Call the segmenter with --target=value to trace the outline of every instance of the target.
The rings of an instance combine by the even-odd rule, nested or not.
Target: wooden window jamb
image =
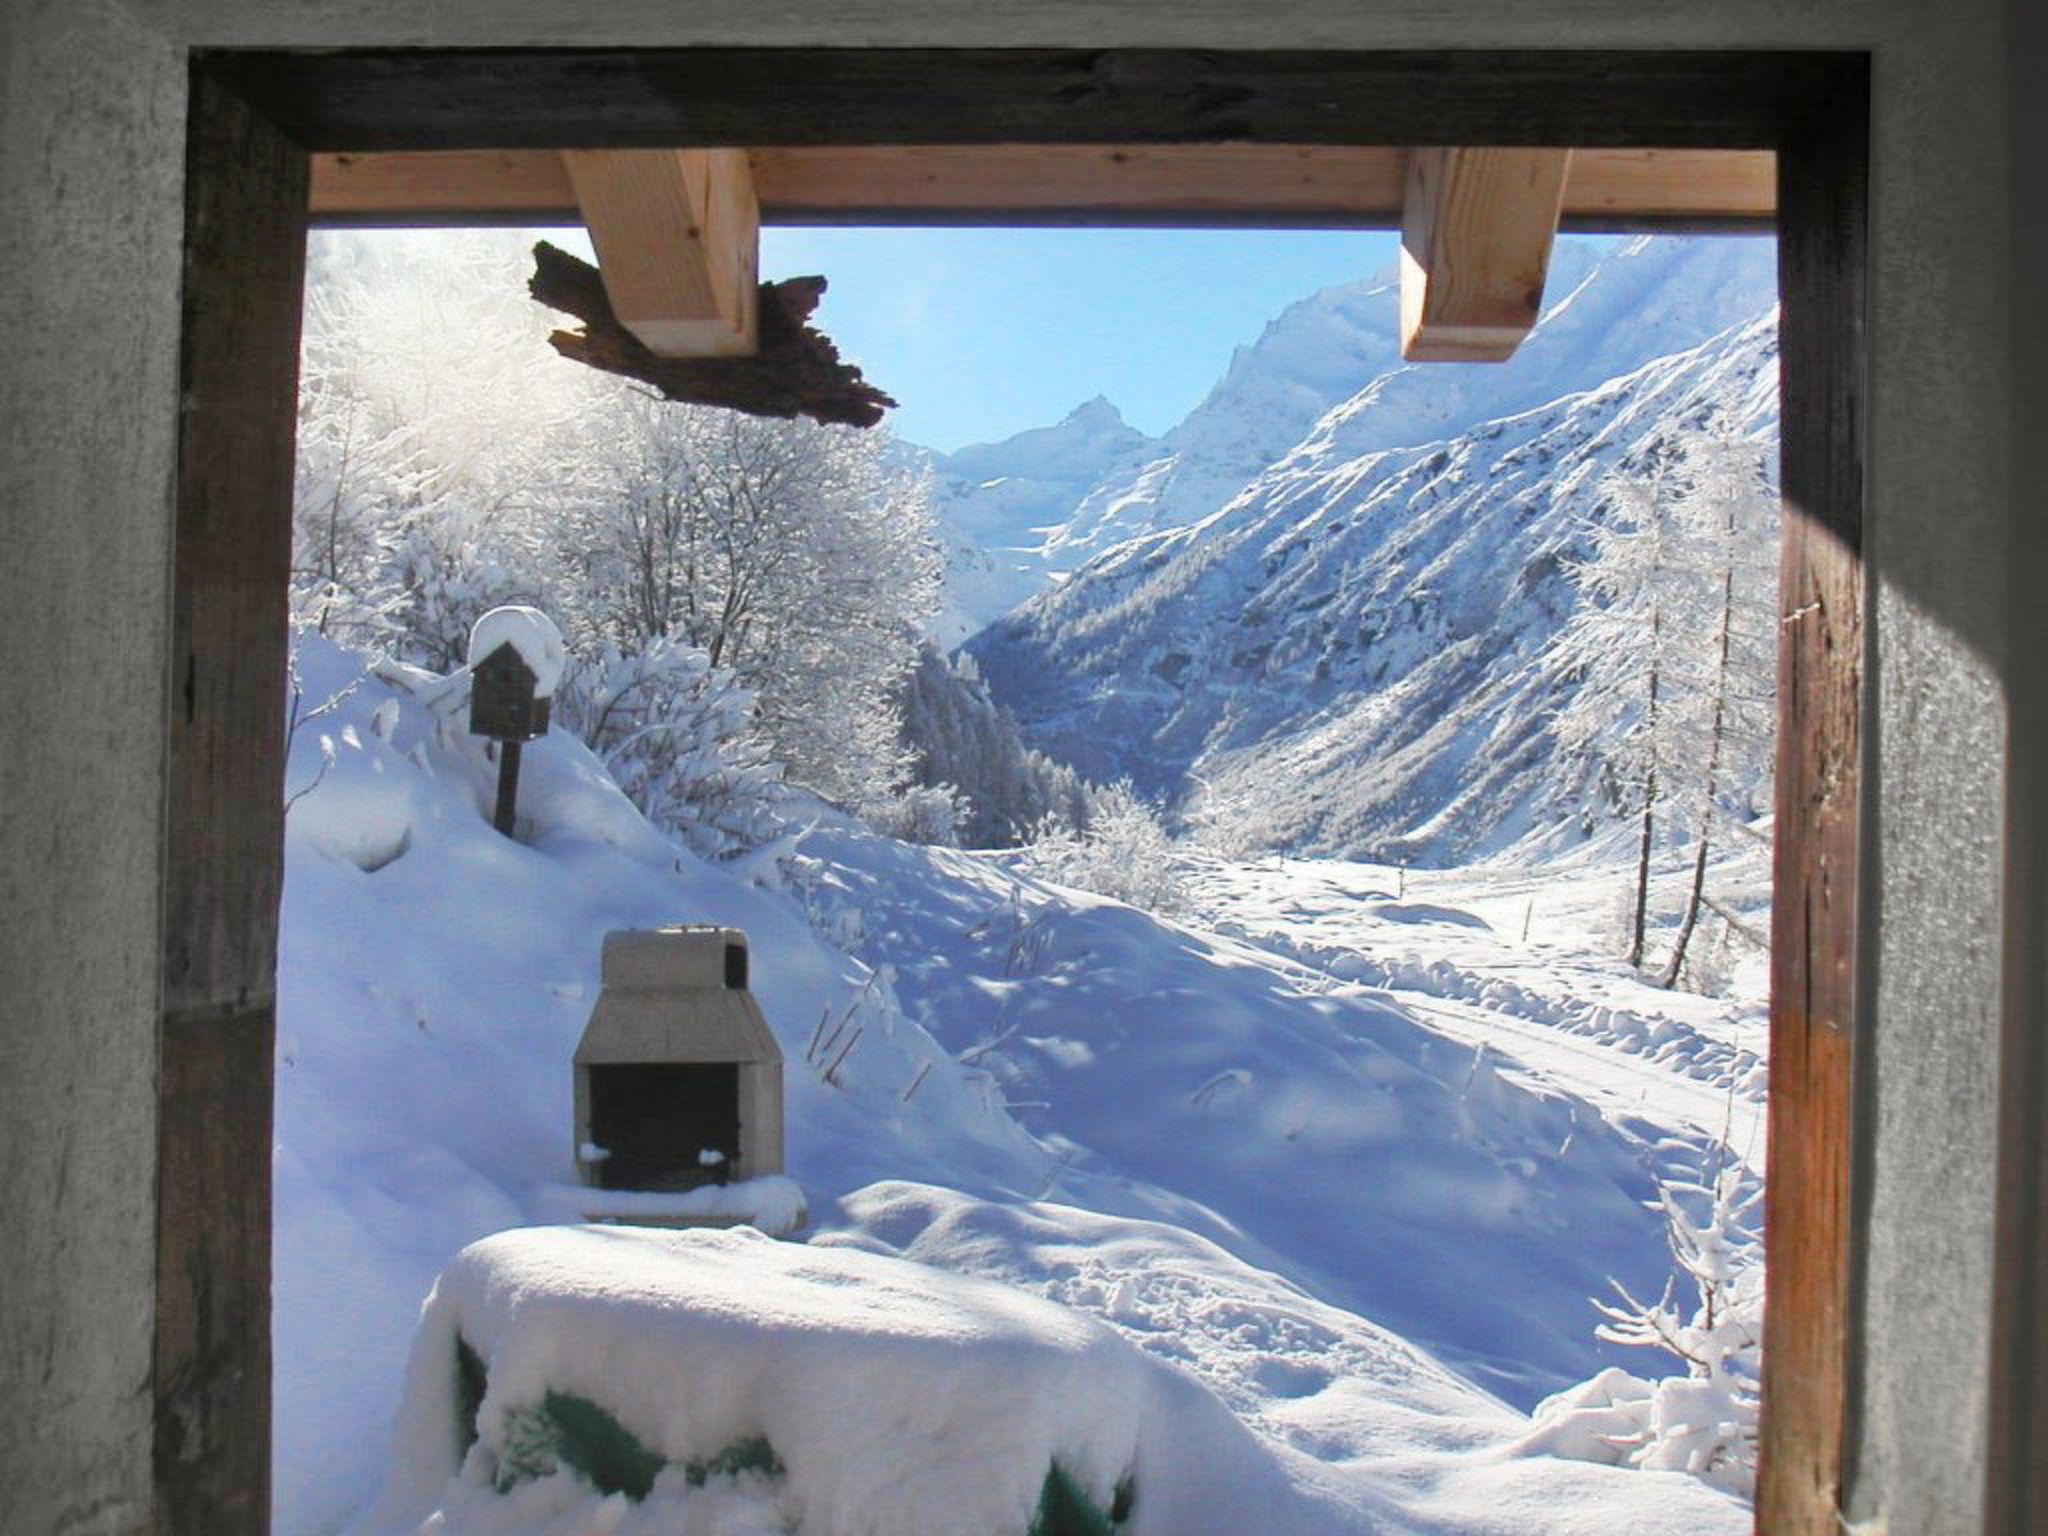
[[[270,1114],[276,915],[281,882],[285,619],[308,151],[782,143],[1210,141],[1774,148],[1779,151],[1786,521],[1773,961],[1769,1339],[1758,1528],[1774,1536],[1833,1536],[1852,1383],[1848,1371],[1855,939],[1864,635],[1861,548],[1866,56],[1811,53],[1613,53],[755,49],[750,50],[210,53],[195,56],[189,138],[183,365],[169,710],[155,1406],[159,1530],[236,1536],[268,1529]]]

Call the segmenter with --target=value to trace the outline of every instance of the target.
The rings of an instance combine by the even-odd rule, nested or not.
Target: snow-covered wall
[[[2048,184],[2007,173],[2028,143],[2009,83],[2006,36],[2036,1],[1730,0],[1617,7],[1608,0],[1473,0],[1454,9],[1399,1],[1053,0],[1025,9],[934,0],[707,0],[564,8],[554,0],[133,0],[15,0],[0,9],[0,265],[14,299],[0,392],[0,635],[0,879],[6,1070],[0,1077],[0,1245],[8,1253],[0,1377],[32,1400],[0,1454],[0,1498],[14,1532],[132,1532],[147,1524],[154,1167],[153,1010],[168,506],[176,388],[184,50],[199,45],[1177,45],[1223,47],[1849,47],[1874,49],[1869,548],[1874,570],[1871,805],[1877,837],[1867,868],[1866,1229],[1852,1515],[1927,1534],[1983,1528],[1999,1037],[2003,847],[2048,795],[2048,740],[2032,712],[2009,742],[2006,687],[2039,685],[2007,643],[2008,591],[2039,594],[2048,562],[2014,489],[2023,424],[2048,420],[2048,386],[2008,328],[2022,268],[2008,217],[2017,199],[2037,224]],[[2044,896],[2038,871],[2015,889],[2010,947],[2036,953]],[[2020,1097],[2014,1119],[2039,1130],[2040,1099]],[[2026,815],[2005,817],[2008,784]]]

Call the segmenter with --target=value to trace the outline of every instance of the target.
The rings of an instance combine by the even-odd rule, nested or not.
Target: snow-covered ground
[[[276,1525],[282,1536],[325,1536],[361,1521],[389,1472],[408,1346],[433,1279],[467,1243],[512,1228],[580,1221],[587,1205],[574,1176],[570,1056],[595,997],[599,945],[607,929],[687,921],[732,924],[751,936],[754,989],[787,1057],[789,1172],[810,1206],[808,1241],[1004,1285],[1082,1315],[1165,1374],[1128,1432],[1138,1480],[1193,1486],[1192,1462],[1271,1494],[1255,1502],[1274,1531],[1738,1532],[1747,1509],[1699,1480],[1530,1454],[1530,1408],[1607,1366],[1655,1364],[1594,1338],[1591,1299],[1613,1278],[1654,1295],[1672,1266],[1652,1197],[1659,1172],[1697,1162],[1726,1127],[1739,1153],[1758,1159],[1761,1013],[1643,986],[1591,942],[1622,876],[1592,864],[1566,876],[1398,870],[1292,861],[1198,866],[1177,922],[1028,878],[1010,857],[906,847],[823,812],[759,855],[714,867],[654,832],[581,749],[557,733],[526,750],[517,842],[489,829],[492,769],[464,727],[460,690],[423,672],[379,670],[310,636],[301,646],[302,722],[292,741],[277,1076]],[[639,1531],[640,1512],[559,1482],[538,1502],[448,1492],[443,1530]],[[1131,1532],[1243,1531],[1243,1504],[1139,1494]],[[737,1500],[724,1528],[701,1500],[689,1529],[765,1530]],[[860,1531],[870,1515],[842,1506],[818,1531]],[[1017,1410],[995,1393],[982,1408],[991,1426]],[[895,1391],[879,1371],[870,1401],[884,1415]],[[968,1510],[919,1522],[942,1534]]]
[[[1650,987],[1617,960],[1618,899],[1626,894],[1630,870],[1591,860],[1532,869],[1496,865],[1437,871],[1296,858],[1197,862],[1190,883],[1193,902],[1205,925],[1293,958],[1335,979],[1377,991],[1446,1034],[1507,1057],[1535,1080],[1590,1099],[1610,1119],[1636,1118],[1728,1141],[1731,1151],[1761,1174],[1767,1070],[1767,956],[1757,924],[1767,929],[1768,867],[1760,844],[1715,863],[1712,886],[1725,897],[1741,892],[1753,921],[1729,937],[1733,964],[1728,1000]],[[1656,888],[1677,891],[1690,869],[1676,860],[1657,870]]]

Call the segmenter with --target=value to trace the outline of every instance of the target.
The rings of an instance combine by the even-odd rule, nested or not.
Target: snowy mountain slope
[[[495,773],[464,729],[466,710],[426,673],[365,677],[353,657],[310,635],[298,643],[307,710],[339,695],[339,703],[294,734],[279,968],[275,1264],[277,1528],[287,1536],[333,1531],[376,1487],[411,1324],[437,1270],[466,1242],[506,1227],[579,1218],[585,1204],[573,1167],[570,1055],[595,1002],[599,943],[610,928],[713,921],[746,929],[757,956],[753,985],[786,1050],[790,1161],[819,1197],[878,1178],[913,1176],[989,1193],[1034,1185],[1052,1159],[896,1005],[887,981],[818,939],[788,901],[684,853],[648,826],[589,754],[557,732],[526,748],[521,783],[522,842],[497,836],[488,823]],[[807,1033],[824,1012],[870,1027],[835,1088],[803,1064]],[[898,1093],[924,1067],[916,1117],[903,1118]]]
[[[1158,443],[1127,424],[1113,404],[1099,396],[1080,405],[1056,425],[1028,430],[997,443],[969,445],[950,455],[924,454],[932,475],[933,508],[946,549],[946,607],[935,627],[939,641],[949,648],[1045,586],[1050,571],[1045,545],[1089,489],[1104,478],[1125,475],[1153,456]]]
[[[953,478],[964,482],[941,506],[941,521],[958,530],[963,549],[988,548],[1006,580],[991,582],[971,553],[961,553],[954,623],[978,627],[1118,542],[1147,532],[1188,525],[1221,507],[1262,472],[1299,447],[1316,445],[1325,413],[1354,402],[1323,452],[1349,455],[1430,441],[1600,383],[1653,358],[1699,343],[1732,317],[1756,313],[1774,298],[1774,266],[1769,242],[1666,238],[1629,240],[1566,238],[1555,247],[1543,320],[1512,365],[1403,365],[1398,352],[1398,282],[1392,272],[1321,291],[1283,310],[1253,344],[1239,348],[1210,394],[1165,437],[1105,458],[1092,482],[1064,495],[1072,478],[1033,467],[1035,458],[1072,466],[1062,435],[1073,421],[1000,444],[1003,481],[983,490],[981,470],[966,468]],[[1064,493],[1033,497],[1023,517],[1003,506],[1012,482]]]
[[[1303,1499],[1394,1531],[1745,1530],[1741,1506],[1694,1481],[1515,1455],[1529,1421],[1474,1378],[1519,1404],[1616,1356],[1592,1339],[1586,1297],[1611,1274],[1653,1291],[1669,1265],[1656,1217],[1641,1206],[1666,1137],[1697,1145],[1693,1127],[1607,1118],[1565,1086],[1502,1070],[1422,1017],[1276,954],[1017,877],[997,860],[898,845],[827,816],[764,858],[708,866],[652,832],[583,750],[556,733],[527,749],[517,843],[488,827],[492,769],[462,726],[461,694],[441,679],[399,668],[363,676],[352,658],[312,636],[301,643],[299,673],[312,713],[292,740],[278,1030],[275,1273],[277,1527],[284,1536],[328,1536],[376,1492],[409,1335],[430,1280],[464,1243],[511,1226],[580,1221],[588,1202],[573,1177],[569,1056],[594,1000],[599,940],[608,928],[680,921],[728,922],[750,933],[755,990],[787,1056],[789,1162],[823,1241],[842,1241],[1020,1285],[1096,1316],[1230,1406]],[[522,1532],[649,1528],[558,1486],[520,1515]],[[828,1075],[812,1044],[821,1020],[859,1032]]]
[[[1242,844],[1432,863],[1478,858],[1531,838],[1552,851],[1595,829],[1583,786],[1554,768],[1549,716],[1558,685],[1541,653],[1576,601],[1567,564],[1585,554],[1588,525],[1603,513],[1602,478],[1719,406],[1765,444],[1775,428],[1775,323],[1769,313],[1587,390],[1432,443],[1354,451],[1355,444],[1408,434],[1379,421],[1391,379],[1329,413],[1302,446],[1202,523],[1127,542],[975,639],[969,649],[1031,743],[1097,780],[1125,775]]]

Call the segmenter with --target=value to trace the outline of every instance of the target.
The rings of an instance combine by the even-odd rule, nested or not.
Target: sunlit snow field
[[[1290,860],[1192,862],[1187,912],[1171,921],[1021,874],[1015,857],[918,848],[881,838],[822,808],[761,855],[712,867],[650,829],[586,752],[557,733],[528,749],[518,842],[489,828],[491,772],[437,678],[358,659],[309,636],[299,666],[307,698],[342,697],[292,740],[278,1054],[275,1253],[276,1525],[282,1536],[390,1530],[365,1517],[393,1467],[405,1360],[423,1298],[462,1246],[505,1229],[578,1220],[569,1058],[595,999],[600,940],[610,928],[715,921],[749,932],[757,995],[787,1058],[789,1169],[812,1213],[799,1242],[921,1262],[940,1297],[951,1274],[1000,1283],[1090,1318],[1181,1384],[1144,1400],[1135,1443],[1180,1447],[1136,1465],[1183,1484],[1176,1499],[1139,1497],[1129,1530],[1185,1536],[1247,1529],[1246,1487],[1268,1531],[1731,1532],[1749,1529],[1747,1507],[1696,1479],[1531,1455],[1529,1411],[1547,1395],[1641,1354],[1596,1341],[1591,1301],[1613,1279],[1654,1295],[1672,1267],[1653,1197],[1658,1176],[1698,1165],[1721,1140],[1760,1169],[1764,1079],[1760,955],[1731,950],[1735,1001],[1663,992],[1610,959],[1618,866],[1430,871]],[[444,1532],[639,1531],[619,1502],[556,1488],[547,1507],[459,1497],[434,1517]],[[1752,928],[1767,927],[1760,842],[1716,873]],[[990,1533],[989,1511],[967,1496],[930,1507],[919,1531]],[[859,1042],[827,1080],[814,1046],[820,1020],[850,1020]],[[686,1501],[667,1511],[675,1530],[772,1530]],[[1005,1401],[989,1393],[979,1445],[1000,1446]],[[805,1361],[825,1392],[853,1395],[828,1358]],[[844,1511],[805,1525],[819,1536],[864,1528]]]

